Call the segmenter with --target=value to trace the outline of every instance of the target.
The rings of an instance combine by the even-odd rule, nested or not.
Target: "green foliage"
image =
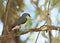
[[[56,7],[60,7],[60,6],[59,6],[60,2],[59,0],[50,0],[51,4],[51,5]]]
[[[33,41],[34,43],[36,35],[34,32],[30,34],[29,40]]]
[[[35,17],[39,16],[38,15],[38,12],[36,10],[35,12]]]
[[[8,15],[7,16],[8,16],[8,20],[7,20],[8,22],[7,23],[9,25],[10,24],[10,26],[14,19],[15,20],[19,18],[18,12],[21,12],[24,11],[25,9],[27,9],[27,6],[24,4],[23,0],[11,0],[11,2],[10,3],[6,3],[9,4],[9,6],[6,6],[6,8],[8,12]],[[37,17],[38,17],[39,14],[41,15],[41,18],[40,18],[41,20],[39,21],[46,20],[47,21],[46,24],[48,24],[48,25],[51,24],[51,20],[49,16],[47,17],[47,13],[50,13],[50,12],[48,12],[48,10],[45,9],[45,11],[42,11],[42,9],[41,9],[42,6],[40,8],[38,7],[38,0],[34,2],[31,2],[34,3],[36,5],[36,7],[38,7],[39,9],[36,8],[36,11],[34,12],[35,13],[35,17],[34,20],[36,20]],[[4,12],[3,1],[2,0],[0,0],[0,20],[3,17],[3,13],[5,15],[5,13],[7,13],[6,11]],[[60,7],[59,3],[60,4],[60,1],[59,0],[50,0],[51,3],[50,3],[51,7],[55,8],[54,7]],[[33,20],[32,19],[30,19],[27,21],[27,24],[25,25],[25,28],[27,28],[27,30],[24,30],[25,33],[27,30],[31,29],[32,25],[34,24],[32,22]],[[42,32],[42,35],[43,37],[47,38],[46,34],[45,34],[45,32]],[[32,40],[34,41],[34,36],[33,36],[34,34],[31,35],[30,38]],[[17,34],[19,36],[24,33],[23,32],[19,32]],[[59,25],[60,24],[60,21],[59,18],[57,17],[57,20]],[[35,27],[38,27],[39,22],[37,22],[37,24],[35,24]],[[45,6],[43,5],[45,8],[48,2],[45,5]],[[49,11],[52,11],[49,9]],[[19,7],[17,8],[17,6]],[[47,18],[49,19],[47,20]],[[4,0],[7,1],[7,0]],[[32,0],[33,1],[33,0]],[[46,0],[45,0],[46,1]],[[49,17],[49,18],[48,17]]]
[[[3,5],[3,1],[1,0],[0,1],[0,19],[2,19],[4,11]]]
[[[25,26],[26,27],[30,29],[32,24],[32,19],[28,19],[30,20],[27,20],[27,22]]]
[[[0,1],[0,7],[2,5],[3,1],[1,0]]]
[[[34,41],[35,38],[34,38],[32,34],[29,38],[30,40]]]
[[[43,31],[42,34],[43,37],[48,38],[45,33],[45,31]]]
[[[56,17],[57,23],[59,26],[60,22],[60,18],[59,20],[60,16],[60,14],[59,16],[60,12]]]

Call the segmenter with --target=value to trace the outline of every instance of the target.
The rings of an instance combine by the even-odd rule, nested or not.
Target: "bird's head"
[[[27,19],[31,18],[30,14],[26,13],[25,12],[22,16],[22,17],[26,17]]]

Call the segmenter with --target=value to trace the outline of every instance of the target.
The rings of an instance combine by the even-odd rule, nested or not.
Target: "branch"
[[[8,19],[8,15],[10,8],[10,4],[11,0],[8,0],[6,7],[4,18],[4,27],[3,34],[7,34],[8,32],[7,33],[8,28],[8,24],[7,26],[8,23],[7,21]]]
[[[54,8],[56,4],[60,2],[60,0],[57,0],[53,5],[52,3],[50,10]]]
[[[38,38],[40,33],[40,30],[39,32],[36,39],[35,43],[37,43]],[[45,21],[44,25],[43,25],[39,28],[42,28],[46,23]]]
[[[34,28],[30,29],[27,31],[23,32],[19,31],[21,33],[19,35],[15,34],[11,35],[14,37],[22,35],[30,32],[34,32],[45,31],[55,30],[59,30],[60,27],[56,26],[52,26],[44,25],[42,27],[38,28]],[[8,36],[12,37],[10,36],[10,32],[8,35],[4,35],[0,37],[0,39],[5,38],[3,37],[7,37],[10,38]],[[44,26],[45,28],[45,29],[43,28]],[[47,27],[48,28],[46,28],[46,27]]]
[[[25,32],[22,32],[21,35],[25,34],[29,32],[34,32],[45,31],[55,30],[59,30],[57,29],[60,28],[60,27],[55,26],[51,26],[45,25],[42,27],[46,27],[48,28],[44,29],[41,27],[42,28],[37,28],[31,29]]]

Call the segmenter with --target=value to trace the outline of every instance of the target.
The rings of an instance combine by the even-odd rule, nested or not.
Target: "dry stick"
[[[48,18],[50,14],[49,13],[49,12],[50,0],[47,1],[49,1],[48,5],[48,9],[47,16],[48,14],[47,18]],[[48,31],[49,35],[49,43],[51,43],[51,31]],[[48,24],[46,25],[51,25],[49,24]]]
[[[40,33],[40,30],[39,32],[36,39],[35,43],[37,43],[38,38]],[[44,26],[46,24],[45,22]],[[41,25],[40,29],[42,27]],[[49,8],[49,5],[48,6]],[[48,16],[48,15],[47,14],[47,16]]]
[[[36,39],[35,43],[37,43],[37,42],[40,32],[39,32]],[[50,0],[49,1],[48,8],[48,12],[47,15],[48,13],[47,17],[49,14],[49,10]],[[44,26],[46,24],[45,22]],[[41,25],[40,29],[42,27]]]
[[[38,38],[40,33],[40,30],[35,41],[35,43],[37,43]],[[38,9],[38,2],[36,6],[37,6]],[[45,25],[41,26],[40,28],[44,26]],[[38,1],[39,3],[39,0]]]
[[[54,26],[42,25],[44,26],[42,26],[39,28],[30,29],[30,30],[24,32],[20,32],[20,35],[13,34],[14,37],[19,36],[25,34],[29,32],[34,32],[45,31],[56,30],[60,30],[57,28],[60,28],[60,27]],[[4,35],[0,37],[0,39],[5,38],[3,37],[8,37],[10,35]],[[48,27],[45,29],[41,28],[43,27]]]
[[[36,39],[35,43],[37,43],[38,37],[39,37],[40,31],[39,32]],[[39,28],[41,28],[47,23],[45,22],[46,23]]]

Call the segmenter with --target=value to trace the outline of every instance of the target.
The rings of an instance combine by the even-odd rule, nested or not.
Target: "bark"
[[[20,43],[19,36],[14,37],[14,35],[13,37],[14,33],[17,33],[17,31],[15,32],[9,32],[8,27],[9,27],[8,24],[8,20],[9,16],[8,18],[10,7],[10,5],[12,0],[8,0],[6,7],[6,9],[4,14],[3,23],[4,23],[2,35],[0,38],[0,43]],[[3,36],[3,37],[2,38],[2,36]]]

